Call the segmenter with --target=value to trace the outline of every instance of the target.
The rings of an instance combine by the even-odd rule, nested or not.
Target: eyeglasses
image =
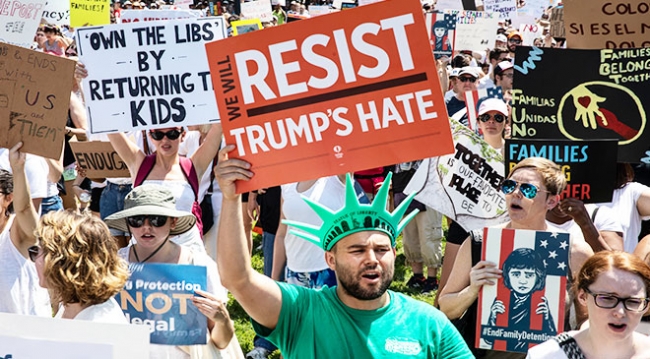
[[[488,114],[484,114],[482,115],[481,115],[477,118],[482,122],[487,122],[492,118],[498,123],[500,123],[504,122],[506,118],[504,115],[500,114],[496,114],[492,115]]]
[[[514,73],[504,73],[500,75],[503,77],[513,78],[514,77]]]
[[[518,188],[525,198],[530,199],[534,199],[539,191],[550,193],[550,192],[539,189],[538,187],[532,184],[528,183],[520,183],[512,179],[508,179],[503,181],[501,188],[502,192],[507,195],[512,193]]]
[[[141,215],[137,216],[127,217],[127,222],[129,226],[135,228],[139,228],[143,226],[146,219],[148,219],[150,224],[154,227],[161,227],[165,225],[167,221],[168,217],[159,215]]]
[[[514,39],[509,39],[508,41],[515,44],[521,44],[522,42],[522,40],[516,39],[512,38]]]
[[[476,82],[476,78],[472,77],[459,77],[459,80],[464,83],[465,82],[470,81],[468,82],[474,83]]]
[[[35,245],[28,248],[28,252],[30,260],[34,263],[40,254],[40,247]]]
[[[596,306],[606,309],[610,309],[614,308],[618,306],[619,302],[623,302],[625,309],[629,311],[636,312],[642,312],[646,310],[648,306],[650,299],[646,298],[633,298],[635,297],[622,298],[615,296],[607,294],[596,294],[585,288],[584,290],[589,294],[593,296]]]
[[[179,138],[182,132],[179,130],[174,129],[166,132],[156,131],[150,131],[150,134],[153,140],[159,141],[166,137],[171,140],[175,140]]]

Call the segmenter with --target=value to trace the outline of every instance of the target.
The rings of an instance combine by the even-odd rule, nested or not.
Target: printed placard
[[[70,25],[73,27],[94,26],[110,24],[110,0],[70,0]]]
[[[233,31],[233,36],[243,35],[244,34],[263,29],[260,19],[246,19],[244,20],[233,21],[231,24]]]
[[[7,43],[26,48],[30,48],[34,41],[34,37],[40,22],[45,5],[47,0],[29,0],[25,1],[19,0],[0,0],[0,38],[0,43]]]
[[[430,35],[431,45],[436,59],[442,58],[444,56],[451,58],[453,51],[453,45],[455,41],[456,25],[457,22],[456,15],[439,13],[426,13],[426,20],[427,26],[430,30]]]
[[[55,24],[60,26],[65,25],[70,25],[70,0],[47,0],[44,7],[42,14],[42,18],[48,23]]]
[[[423,161],[404,191],[408,194],[417,192],[415,199],[454,220],[467,230],[481,228],[486,225],[495,225],[506,222],[508,218],[505,196],[500,190],[500,185],[504,178],[504,168],[502,154],[495,150],[471,130],[454,120],[450,119],[456,152],[453,154],[427,159]]]
[[[528,47],[517,47],[515,56],[514,87],[512,94],[512,138],[523,138],[585,140],[602,139],[615,139],[619,141],[618,162],[650,162],[649,156],[646,152],[650,147],[650,133],[647,129],[647,110],[650,106],[650,98],[645,95],[650,81],[650,49],[626,49],[578,50]],[[562,78],[562,81],[549,83],[548,78]],[[567,57],[573,61],[567,62]]]
[[[131,263],[129,267],[131,275],[124,288],[116,295],[116,299],[120,305],[130,323],[147,326],[150,332],[150,343],[154,344],[177,345],[185,345],[206,344],[207,334],[207,319],[190,300],[196,290],[206,290],[206,267],[200,266],[159,263]]]
[[[226,27],[222,16],[189,20],[138,22],[101,27],[82,28],[77,30],[78,48],[81,61],[86,65],[89,75],[83,83],[90,129],[92,134],[131,131],[179,126],[196,125],[219,121],[219,116],[212,89],[209,69],[204,47],[205,42],[226,38]]]
[[[362,8],[339,12],[328,16],[248,34],[245,42],[234,37],[206,45],[218,105],[220,109],[226,142],[238,147],[230,155],[250,162],[255,175],[251,181],[239,181],[237,190],[242,191],[415,160],[453,152],[453,145],[432,51],[421,51],[430,44],[419,0],[381,2],[372,5],[373,11]]]
[[[505,146],[505,158],[506,170],[510,170],[520,161],[529,157],[541,157],[549,159],[559,165],[567,180],[567,188],[561,194],[562,198],[576,198],[586,203],[611,202],[616,180],[617,144],[616,140],[576,141],[567,140],[529,139],[508,139]],[[598,175],[594,176],[592,170],[598,168]]]
[[[172,20],[185,19],[195,19],[203,17],[201,10],[188,10],[184,9],[172,10],[152,10],[145,9],[141,10],[121,10],[121,23],[128,23],[132,22]]]
[[[272,13],[272,6],[270,0],[254,0],[256,1],[242,2],[241,5],[241,13],[245,19],[258,19],[263,22],[271,22],[273,18]]]
[[[571,48],[582,49],[614,49],[650,47],[650,20],[649,15],[650,5],[647,1],[637,0],[622,2],[614,2],[606,0],[598,0],[587,2],[576,0],[564,0],[563,4],[564,8],[564,20],[566,32],[567,46]]]
[[[501,19],[510,19],[516,17],[517,5],[516,0],[483,0],[484,10],[490,12],[498,13]]]
[[[457,18],[456,34],[454,46],[454,50],[470,50],[483,53],[486,49],[494,47],[496,40],[496,33],[495,29],[498,27],[499,15],[494,13],[481,12],[475,11],[453,10],[444,11],[449,14],[455,14]]]
[[[496,228],[485,228],[483,236],[482,260],[495,263],[504,272],[495,285],[484,285],[479,293],[476,338],[476,348],[526,353],[529,348],[552,338],[563,330],[567,275],[569,268],[570,241],[568,233],[556,233],[528,230],[519,230]]]
[[[86,176],[90,178],[104,178],[131,177],[128,167],[113,148],[110,142],[95,141],[87,142],[72,142],[71,140],[70,144],[76,160],[77,165],[86,171]]]
[[[75,66],[75,62],[68,59],[7,44],[0,43],[0,110],[4,120],[0,122],[0,147],[10,148],[20,141],[24,142],[21,151],[49,158],[58,159],[62,151],[65,133],[65,127],[69,104]]]

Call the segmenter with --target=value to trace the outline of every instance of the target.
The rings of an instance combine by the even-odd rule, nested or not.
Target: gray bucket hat
[[[175,208],[175,199],[171,191],[164,186],[152,184],[145,184],[135,188],[125,197],[124,204],[124,210],[115,213],[107,217],[104,221],[108,226],[125,232],[129,231],[125,218],[141,215],[158,215],[178,218],[175,228],[170,231],[170,235],[176,235],[184,233],[191,229],[196,222],[196,218],[192,213],[184,211],[180,211]]]

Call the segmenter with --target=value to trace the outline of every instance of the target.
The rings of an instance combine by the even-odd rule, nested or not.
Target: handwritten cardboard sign
[[[650,49],[621,49],[581,50],[523,47],[517,47],[515,59],[514,84],[512,95],[512,138],[521,138],[586,140],[603,139],[615,139],[619,142],[618,161],[632,163],[650,160],[646,151],[650,149],[650,132],[647,127],[647,110],[650,106],[650,100],[646,94],[650,81]],[[562,78],[562,81],[548,83],[547,78]]]
[[[184,345],[206,344],[207,324],[207,319],[190,300],[196,290],[206,290],[206,267],[202,266],[170,264],[162,263],[132,263],[129,267],[131,275],[124,288],[116,295],[116,299],[124,312],[127,320],[132,324],[147,326],[151,332],[150,339],[151,344]]]
[[[566,37],[564,22],[564,6],[559,6],[555,7],[551,10],[550,23],[550,33],[552,37],[562,38]]]
[[[17,0],[0,0],[0,42],[7,43],[27,48],[31,46],[34,41],[34,36],[39,25],[44,8],[47,0],[29,0],[25,1]]]
[[[549,159],[560,166],[567,180],[567,188],[561,194],[562,198],[570,197],[579,199],[586,203],[611,202],[616,180],[617,144],[615,140],[580,141],[538,139],[511,139],[506,141],[505,150],[505,160],[506,168],[509,172],[518,162],[529,157],[541,157]],[[594,176],[592,170],[598,167],[598,175]]]
[[[243,2],[241,4],[241,11],[243,18],[248,19],[258,19],[263,22],[271,22],[273,18],[272,13],[272,6],[270,0],[255,0],[257,1]]]
[[[209,41],[219,40],[226,37],[226,28],[222,16],[190,20],[138,22],[101,27],[90,27],[77,30],[78,48],[81,59],[88,69],[89,77],[83,82],[91,134],[202,124],[218,121],[219,117],[214,98],[204,44]]]
[[[178,9],[176,10],[155,10],[144,9],[140,10],[121,10],[121,23],[152,21],[187,19],[194,19],[202,17],[203,13],[199,10]]]
[[[0,124],[0,147],[11,148],[19,141],[23,142],[22,151],[50,158],[59,159],[63,146],[66,121],[69,105],[75,62],[67,59],[7,44],[0,43],[0,112],[4,120]]]
[[[421,50],[431,48],[419,0],[400,1],[387,1],[245,35],[242,39],[232,38],[206,45],[215,92],[227,143],[235,144],[237,148],[231,155],[249,161],[256,175],[252,180],[238,183],[238,192],[275,185],[425,158],[452,152],[453,148],[448,122],[432,52]]]
[[[454,46],[454,50],[470,50],[478,52],[483,52],[487,49],[493,47],[496,41],[496,29],[498,25],[499,15],[494,13],[481,12],[475,11],[453,10],[444,11],[449,14],[455,14],[457,18],[456,34]]]
[[[529,348],[552,338],[563,330],[567,275],[569,268],[569,256],[570,242],[568,233],[556,233],[528,230],[519,230],[496,228],[484,228],[483,240],[482,260],[494,262],[504,272],[495,285],[484,285],[479,293],[476,338],[476,348],[526,353]]]
[[[110,24],[110,0],[70,0],[70,24],[72,27],[93,26]]]
[[[93,141],[91,142],[70,142],[77,163],[82,169],[86,170],[87,177],[92,178],[101,178],[130,177],[130,173],[127,166],[115,151],[109,142]]]
[[[453,219],[468,231],[487,225],[495,225],[506,222],[508,218],[504,194],[500,190],[500,185],[504,177],[504,167],[501,153],[492,148],[470,129],[450,118],[456,152],[452,154],[428,159],[423,161],[404,191],[409,194],[414,192],[418,193],[415,199],[424,204]]]
[[[70,0],[47,0],[44,7],[42,14],[42,18],[48,23],[59,25],[70,25]]]

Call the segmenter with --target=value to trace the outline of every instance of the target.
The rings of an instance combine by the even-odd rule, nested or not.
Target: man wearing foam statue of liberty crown
[[[293,222],[286,222],[297,235],[325,249],[325,259],[331,269],[335,271],[338,285],[315,290],[276,282],[252,269],[244,232],[240,200],[235,191],[235,182],[249,180],[253,175],[247,162],[228,158],[228,153],[236,147],[230,144],[220,151],[218,165],[215,171],[223,196],[218,238],[217,261],[222,282],[251,317],[255,331],[277,346],[286,358],[300,358],[473,358],[463,339],[446,317],[432,306],[387,289],[393,280],[396,238],[416,212],[401,219],[413,196],[408,197],[393,213],[387,211],[386,206],[390,180],[389,175],[372,204],[359,204],[349,174],[346,183],[346,205],[336,213],[308,200],[309,205],[325,222],[320,228]]]

